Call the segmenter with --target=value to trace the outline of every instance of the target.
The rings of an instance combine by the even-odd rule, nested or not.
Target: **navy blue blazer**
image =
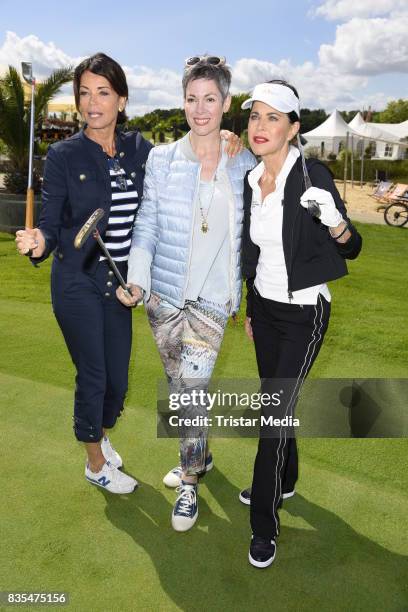
[[[98,225],[99,232],[103,235],[108,223],[111,201],[111,181],[104,151],[101,146],[86,136],[82,129],[80,132],[65,140],[54,144],[50,147],[46,159],[42,192],[42,205],[38,227],[43,233],[46,243],[46,250],[41,258],[32,258],[32,262],[36,264],[47,258],[52,251],[60,263],[75,269],[93,271],[99,260],[100,250],[95,240],[90,237],[80,250],[74,248],[74,239],[78,231],[97,208],[104,208],[105,215]],[[142,137],[139,132],[116,132],[116,149],[121,165],[133,183],[141,203],[146,160],[153,145]]]

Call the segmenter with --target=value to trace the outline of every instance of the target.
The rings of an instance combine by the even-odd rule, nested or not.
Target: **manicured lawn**
[[[300,439],[301,471],[296,495],[285,503],[281,513],[282,527],[275,564],[266,571],[255,570],[246,562],[249,539],[248,509],[236,500],[240,488],[249,484],[257,442],[249,439],[214,439],[212,445],[216,467],[203,479],[200,489],[200,516],[196,528],[185,534],[176,534],[169,525],[174,494],[160,482],[165,472],[177,462],[177,440],[157,440],[155,407],[157,380],[162,377],[161,366],[142,307],[134,311],[134,342],[127,409],[111,438],[126,460],[125,469],[142,483],[133,495],[112,496],[88,485],[83,478],[83,451],[70,432],[74,372],[51,309],[49,293],[49,262],[34,270],[26,259],[16,255],[11,236],[0,236],[0,312],[1,328],[0,369],[2,428],[2,546],[0,590],[64,590],[70,593],[69,609],[82,611],[255,610],[401,611],[408,608],[407,583],[408,445],[406,439],[378,440]],[[328,335],[311,375],[315,377],[407,377],[408,341],[406,314],[408,244],[405,232],[383,226],[361,225],[365,248],[360,258],[350,264],[350,275],[332,285],[333,312]],[[244,336],[242,311],[235,325],[230,322],[214,376],[233,378],[257,377],[253,348]]]

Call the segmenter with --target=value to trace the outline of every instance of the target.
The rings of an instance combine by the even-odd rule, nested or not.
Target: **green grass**
[[[185,534],[175,534],[169,524],[174,493],[161,484],[162,475],[176,462],[177,441],[156,439],[155,422],[156,383],[163,373],[142,307],[134,311],[134,342],[127,408],[112,437],[126,460],[126,469],[141,481],[141,488],[130,496],[113,496],[88,486],[83,478],[83,451],[70,433],[74,372],[49,304],[49,262],[34,270],[26,259],[16,256],[12,239],[4,234],[0,236],[0,303],[1,333],[0,370],[2,426],[1,445],[5,466],[2,472],[2,546],[0,590],[67,590],[71,596],[69,609],[85,611],[250,610],[402,611],[407,608],[407,439],[375,440],[300,439],[301,469],[296,496],[286,502],[281,514],[282,529],[276,562],[265,572],[255,570],[246,562],[249,537],[248,510],[236,500],[240,487],[249,484],[256,445],[251,439],[213,439],[212,446],[217,465],[200,486],[200,517],[196,528]],[[407,377],[406,280],[407,244],[405,232],[383,226],[359,225],[365,241],[361,258],[349,264],[351,275],[332,284],[333,312],[328,334],[312,373],[313,377]],[[221,377],[257,377],[253,348],[244,336],[242,311],[236,324],[229,324],[214,376]]]

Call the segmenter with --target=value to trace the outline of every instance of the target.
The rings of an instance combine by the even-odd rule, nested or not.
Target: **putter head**
[[[318,218],[321,216],[321,212],[319,204],[314,200],[308,200],[308,207],[307,209],[308,213],[314,217]]]
[[[21,64],[22,70],[22,74],[24,79],[27,83],[32,84],[34,80],[33,78],[32,69],[32,63],[30,62],[22,62]]]
[[[93,214],[89,218],[79,231],[76,236],[74,240],[74,245],[76,249],[80,249],[86,241],[91,234],[96,230],[97,225],[104,215],[105,214],[103,209],[100,208],[95,210]]]

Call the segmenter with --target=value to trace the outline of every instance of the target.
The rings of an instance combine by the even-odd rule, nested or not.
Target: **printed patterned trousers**
[[[211,302],[199,297],[197,301],[187,301],[183,309],[177,308],[153,293],[146,306],[147,313],[168,381],[170,393],[190,393],[194,390],[198,391],[207,390],[213,370],[220,348],[228,318],[228,305]],[[208,432],[205,426],[196,425],[191,427],[183,426],[179,428],[180,442],[180,455],[181,467],[186,474],[193,475],[204,471]],[[190,418],[208,415],[205,403],[192,402],[178,411],[179,417]]]

